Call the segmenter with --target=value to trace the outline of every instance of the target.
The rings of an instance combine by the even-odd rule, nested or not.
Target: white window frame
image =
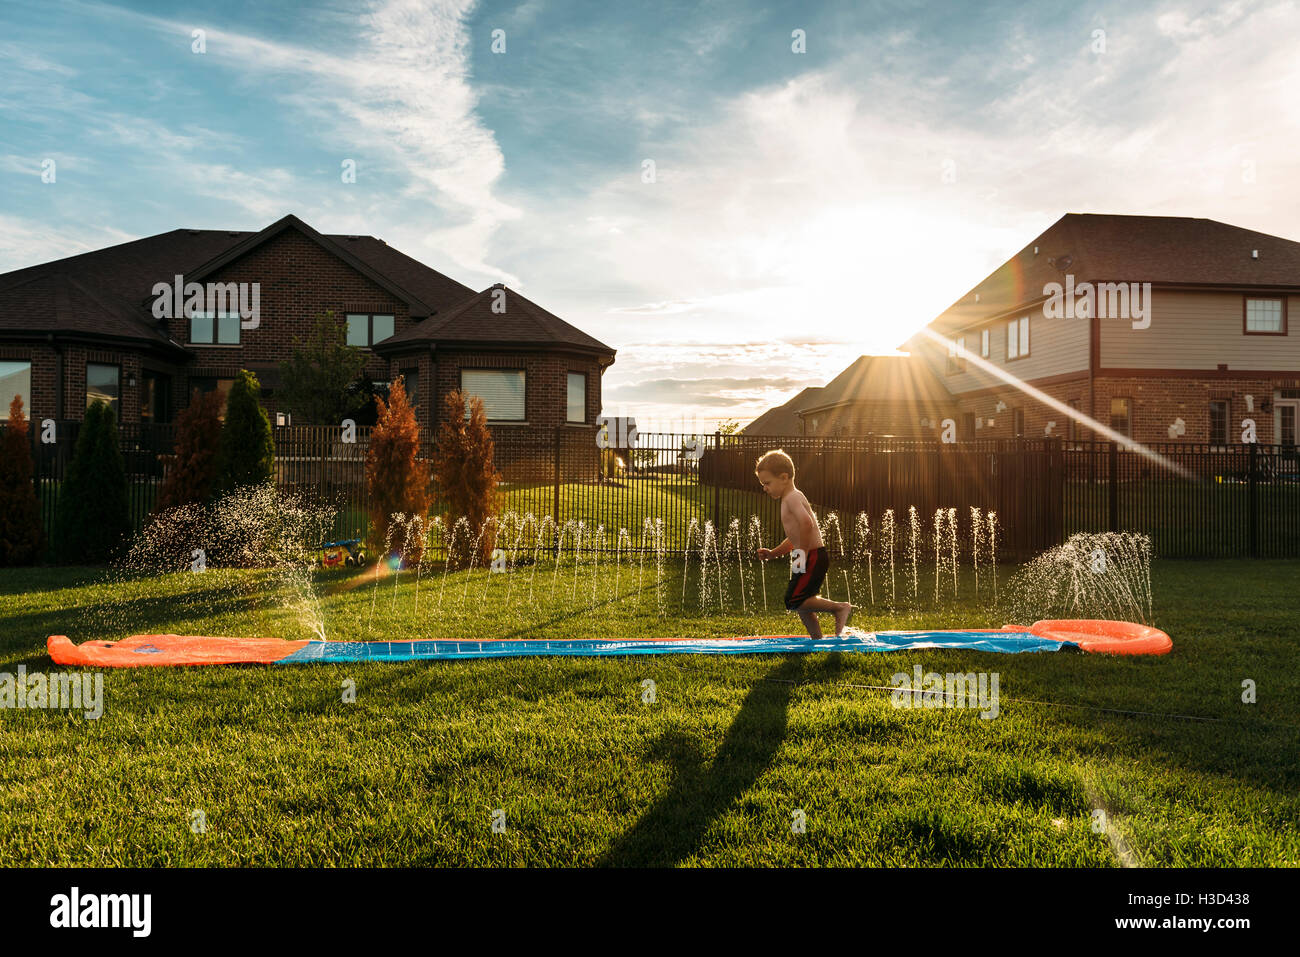
[[[1029,316],[1009,321],[1007,328],[1007,361],[1022,359],[1030,355]]]
[[[1286,301],[1281,297],[1247,297],[1245,301],[1244,324],[1243,330],[1246,335],[1285,335],[1287,330]],[[1269,319],[1276,318],[1276,327],[1263,328],[1257,325],[1252,326],[1252,305],[1256,308],[1255,320],[1257,324],[1260,320],[1258,307],[1265,305],[1276,306],[1276,316]]]

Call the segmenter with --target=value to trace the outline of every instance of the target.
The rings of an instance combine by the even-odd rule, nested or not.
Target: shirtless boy
[[[759,548],[756,553],[761,560],[780,557],[795,551],[801,552],[804,560],[800,563],[792,562],[792,573],[785,597],[786,607],[797,612],[813,641],[824,638],[817,617],[819,612],[834,614],[836,637],[842,634],[854,607],[848,602],[837,602],[824,599],[817,594],[829,569],[829,557],[824,545],[817,520],[806,498],[794,484],[795,466],[788,454],[778,449],[764,453],[756,463],[756,475],[765,493],[780,502],[780,517],[787,537],[775,548]]]

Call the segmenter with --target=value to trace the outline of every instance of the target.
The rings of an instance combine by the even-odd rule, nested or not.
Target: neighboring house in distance
[[[850,436],[874,433],[909,438],[933,437],[942,418],[951,413],[955,404],[952,396],[929,367],[907,356],[861,356],[797,410],[802,434],[810,436]]]
[[[811,402],[816,395],[821,392],[821,387],[806,387],[782,405],[768,410],[740,430],[741,434],[748,436],[764,435],[783,436],[802,434],[802,424],[797,411]]]
[[[1254,421],[1259,443],[1294,445],[1300,398],[1300,335],[1288,322],[1300,304],[1300,243],[1210,220],[1178,217],[1066,214],[928,325],[944,342],[917,333],[900,346],[928,365],[955,398],[961,438],[1042,436],[1053,422],[1052,434],[1068,438],[1094,438],[1072,420],[977,366],[977,357],[1140,443],[1176,441],[1221,444],[1241,442],[1245,420]],[[1046,283],[1067,284],[1067,276],[1075,287],[1082,283],[1151,283],[1148,326],[1130,314],[1124,317],[1050,318],[1044,313]],[[1122,305],[1116,291],[1110,305]]]
[[[20,393],[32,418],[79,419],[96,397],[111,402],[123,424],[168,422],[187,404],[192,389],[227,391],[241,368],[256,372],[263,387],[263,402],[276,422],[287,410],[277,396],[279,362],[291,357],[296,339],[306,340],[320,315],[331,310],[346,326],[347,342],[367,350],[366,374],[384,386],[404,374],[421,425],[434,429],[446,392],[461,387],[483,398],[493,430],[524,434],[565,426],[594,429],[601,405],[601,378],[616,351],[501,285],[478,293],[370,236],[324,235],[291,214],[257,233],[182,229],[0,275],[0,391],[5,403]],[[186,282],[259,284],[260,312],[256,328],[244,328],[235,313],[154,318],[154,286],[180,275]]]
[[[953,413],[957,404],[939,378],[924,364],[908,356],[861,356],[823,387],[806,388],[781,406],[768,410],[741,430],[744,435],[790,435],[839,437],[864,436],[870,433],[908,438],[933,437],[942,418]]]

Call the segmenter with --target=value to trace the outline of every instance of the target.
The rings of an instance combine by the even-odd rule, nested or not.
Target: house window
[[[986,358],[990,357],[990,342],[991,338],[990,331],[988,328],[981,330],[981,357]]]
[[[1076,417],[1072,415],[1069,419],[1067,427],[1067,438],[1072,441],[1077,439],[1079,434],[1079,424]],[[1076,398],[1068,401],[1068,405],[1072,412],[1078,414],[1081,410],[1081,400]]]
[[[0,360],[0,400],[3,400],[0,415],[7,416],[9,406],[15,396],[22,398],[25,417],[31,419],[31,363],[26,361],[18,361]]]
[[[390,314],[346,314],[347,327],[346,341],[349,346],[367,347],[391,337],[395,330],[395,317]]]
[[[1229,405],[1227,401],[1222,400],[1210,401],[1209,408],[1209,442],[1214,445],[1226,445],[1228,440]]]
[[[142,423],[149,424],[166,423],[170,421],[170,376],[156,372],[144,371],[141,378],[140,413]]]
[[[1013,435],[1016,437],[1023,437],[1025,428],[1024,419],[1024,412],[1023,408],[1017,408],[1013,410]]]
[[[203,344],[236,345],[240,343],[240,317],[238,312],[223,311],[218,313],[197,311],[190,315],[190,344]]]
[[[120,383],[120,368],[116,365],[88,363],[86,367],[86,407],[88,408],[96,401],[102,401],[109,405],[115,414],[119,414]]]
[[[962,433],[966,439],[971,439],[975,438],[975,417],[973,413],[963,413],[962,418]]]
[[[412,408],[418,408],[418,388],[419,380],[418,369],[414,368],[402,370],[403,386],[407,396],[408,401]]]
[[[965,371],[966,363],[966,340],[964,335],[950,340],[946,370],[946,374],[953,374]]]
[[[525,421],[525,372],[521,370],[486,370],[462,369],[461,374],[461,389],[469,396],[476,396],[482,400],[489,421]]]
[[[1286,324],[1286,307],[1285,300],[1281,298],[1246,298],[1244,306],[1244,333],[1249,334],[1264,334],[1285,335],[1287,331]]]
[[[1029,317],[1023,317],[1017,320],[1009,321],[1007,328],[1007,359],[1012,360],[1029,356]]]
[[[1113,397],[1110,401],[1110,428],[1114,431],[1131,438],[1131,400],[1126,397]]]
[[[586,421],[586,390],[587,378],[586,374],[569,372],[567,382],[567,422],[582,423]]]
[[[190,379],[190,389],[196,389],[204,394],[215,391],[219,393],[221,398],[220,415],[223,419],[229,395],[235,380],[231,378],[199,377],[194,377]]]

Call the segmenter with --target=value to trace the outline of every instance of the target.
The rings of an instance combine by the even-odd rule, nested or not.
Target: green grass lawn
[[[1156,619],[1176,643],[1169,657],[1128,659],[1063,653],[1009,656],[962,653],[545,659],[324,666],[120,670],[104,672],[105,714],[97,721],[57,711],[0,710],[0,858],[29,865],[981,865],[1118,866],[1112,841],[1091,826],[1099,806],[1142,866],[1296,865],[1300,860],[1300,771],[1295,760],[1300,710],[1295,596],[1300,587],[1300,561],[1157,563],[1153,571]],[[507,575],[424,573],[417,597],[410,572],[374,581],[341,573],[318,574],[313,582],[329,638],[714,636],[795,631],[798,620],[779,609],[784,568],[768,568],[767,611],[755,610],[760,584],[751,580],[742,612],[738,586],[701,614],[694,567],[683,600],[681,565],[669,565],[658,591],[653,570],[541,566]],[[128,580],[94,569],[0,570],[0,672],[54,669],[44,651],[45,635],[62,632],[77,641],[163,631],[304,637],[313,614],[290,578],[265,572],[211,572]],[[877,687],[919,664],[926,672],[997,671],[1002,695],[998,718],[983,721],[974,710],[897,709]],[[854,624],[875,628],[1002,624],[962,581],[968,597],[890,616],[869,607]],[[1101,709],[1212,717],[1219,723],[1121,714]],[[1259,704],[1239,702],[1244,679],[1257,682]],[[343,703],[342,685],[355,681],[356,703]],[[497,809],[504,812],[505,833],[492,832]],[[207,830],[195,834],[193,812],[202,812]],[[654,682],[655,701],[643,702],[646,679]],[[806,832],[791,829],[802,810]]]

